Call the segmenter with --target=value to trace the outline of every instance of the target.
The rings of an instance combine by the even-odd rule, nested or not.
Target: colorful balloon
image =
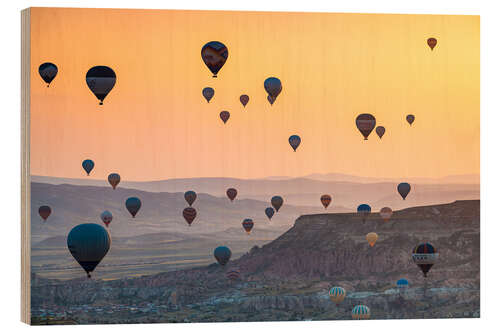
[[[105,228],[97,224],[91,223],[77,225],[70,231],[67,237],[67,247],[74,258],[86,272],[88,277],[92,277],[90,273],[94,271],[95,267],[100,263],[109,250],[111,243],[111,239]]]
[[[38,211],[39,213],[39,214],[43,220],[44,221],[46,221],[49,216],[50,216],[51,212],[51,208],[49,206],[45,205],[41,206],[40,206]]]
[[[83,161],[82,164],[83,169],[85,170],[88,176],[89,176],[91,171],[93,170],[94,166],[95,165],[93,161],[89,159],[87,159]]]
[[[410,114],[406,116],[406,119],[407,121],[410,125],[411,126],[415,119],[415,116],[411,114]]]
[[[109,67],[105,66],[97,66],[90,68],[86,75],[86,81],[89,88],[94,94],[100,102],[99,104],[102,105],[104,100],[109,93],[113,88],[116,82],[116,75],[114,71]]]
[[[232,281],[235,281],[240,280],[241,276],[239,269],[231,269],[233,270],[228,270],[226,273],[226,278]]]
[[[228,50],[226,46],[222,43],[217,41],[212,41],[205,44],[202,48],[201,53],[202,59],[206,65],[212,73],[214,78],[216,78],[218,73],[225,63],[228,57]]]
[[[243,106],[245,107],[249,101],[249,96],[247,95],[241,95],[240,97],[240,101]]]
[[[183,216],[190,227],[192,223],[193,222],[197,215],[197,213],[195,209],[191,207],[188,207],[183,210]]]
[[[410,184],[406,183],[400,183],[397,187],[397,189],[399,193],[403,199],[404,200],[405,200],[411,189],[411,188]]]
[[[140,209],[142,204],[139,198],[135,197],[129,197],[126,201],[125,205],[127,209],[134,219]]]
[[[56,65],[52,63],[46,62],[48,63],[44,63],[39,66],[39,73],[43,80],[47,83],[47,87],[49,87],[51,83],[56,76],[58,72],[58,69]]]
[[[334,287],[330,289],[329,294],[330,300],[336,304],[338,306],[344,299],[346,295],[345,289],[341,287]]]
[[[282,197],[280,196],[273,196],[271,199],[271,204],[274,208],[276,212],[278,212],[280,208],[283,204],[284,201]]]
[[[228,190],[227,188],[226,194],[228,198],[229,198],[231,202],[236,198],[237,194],[237,190],[233,188],[229,188]]]
[[[184,193],[184,197],[189,206],[193,206],[192,205],[195,201],[197,197],[197,196],[196,192],[192,191],[188,191]]]
[[[210,87],[206,87],[202,90],[202,94],[207,101],[208,104],[213,97],[214,95],[214,89]]]
[[[112,186],[113,190],[115,190],[117,185],[120,183],[121,178],[119,174],[115,173],[112,173],[108,175],[108,181],[111,186]]]
[[[271,220],[274,214],[275,213],[274,208],[270,207],[268,207],[265,209],[265,213],[267,217],[268,217],[270,221]]]
[[[363,305],[358,305],[354,307],[352,311],[352,319],[358,320],[363,319],[369,319],[370,317],[370,310],[367,306]]]
[[[320,197],[320,200],[325,209],[327,209],[327,208],[331,202],[332,201],[332,197],[330,195],[326,194],[325,194]]]
[[[407,279],[403,278],[402,278],[398,280],[396,284],[399,289],[407,289],[409,287],[409,283]]]
[[[231,257],[231,251],[228,247],[224,246],[218,246],[214,251],[214,256],[220,265],[223,266],[227,264]]]
[[[437,44],[437,39],[432,37],[427,39],[427,43],[431,50],[432,51]]]
[[[385,133],[385,127],[381,126],[377,126],[376,129],[376,134],[379,136],[380,140]]]
[[[243,220],[242,225],[244,229],[247,233],[247,234],[251,234],[250,233],[254,225],[254,223],[252,219],[247,218]]]
[[[380,214],[382,218],[385,222],[389,221],[393,213],[392,209],[388,207],[384,207],[380,210]]]
[[[293,135],[291,136],[290,136],[288,141],[289,141],[290,146],[293,148],[294,152],[296,152],[296,150],[299,146],[301,142],[301,138],[297,135]]]
[[[376,233],[372,232],[371,232],[366,235],[366,239],[371,247],[373,247],[375,244],[378,238],[378,235]]]
[[[429,243],[421,243],[414,248],[412,253],[412,257],[413,261],[421,270],[424,276],[427,277],[427,274],[437,260],[438,256],[438,253],[434,246]]]
[[[224,124],[227,122],[230,117],[230,113],[227,111],[224,111],[220,112],[220,117]]]
[[[356,119],[356,126],[363,136],[365,140],[367,140],[369,135],[375,127],[376,123],[376,120],[374,116],[370,114],[360,114]]]
[[[101,213],[100,218],[101,216],[101,219],[106,226],[107,228],[111,222],[113,218],[112,213],[106,210],[105,211]]]

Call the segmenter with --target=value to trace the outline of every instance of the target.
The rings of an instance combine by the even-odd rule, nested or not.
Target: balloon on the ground
[[[331,301],[338,305],[339,304],[343,301],[346,295],[345,289],[337,286],[338,287],[332,287],[329,292],[329,297]]]
[[[275,212],[273,207],[268,207],[265,209],[265,213],[269,220],[271,220]]]
[[[49,216],[50,216],[51,212],[51,208],[49,206],[45,205],[41,206],[40,206],[38,211],[39,213],[39,214],[44,221],[46,221]]]
[[[140,209],[142,204],[139,198],[135,197],[129,197],[126,201],[126,203],[125,204],[127,209],[134,219]]]
[[[410,127],[415,120],[415,116],[411,114],[410,114],[406,116],[406,119],[407,121],[410,125]]]
[[[434,246],[429,243],[421,243],[414,248],[412,252],[412,259],[415,264],[420,268],[424,276],[427,277],[427,274],[437,260],[438,256],[438,251],[434,247]]]
[[[49,87],[51,83],[56,76],[58,72],[58,69],[56,65],[52,63],[48,62],[44,63],[39,66],[39,73],[40,75],[47,85],[47,87]]]
[[[332,200],[332,197],[330,195],[326,194],[325,194],[320,197],[320,200],[325,209],[328,207]]]
[[[184,197],[189,206],[193,206],[192,205],[195,201],[197,197],[197,196],[196,192],[192,191],[187,191],[184,193]]]
[[[399,193],[403,199],[404,200],[405,200],[407,196],[410,192],[411,188],[410,184],[403,182],[404,183],[400,183],[397,187],[397,189]]]
[[[427,39],[427,43],[431,50],[432,51],[435,47],[437,44],[437,39],[432,37]]]
[[[121,178],[119,174],[117,173],[112,173],[108,175],[108,181],[112,187],[114,189],[112,190],[116,189],[116,187],[120,182]]]
[[[282,197],[280,196],[273,196],[271,199],[271,204],[274,208],[277,213],[281,207],[282,206],[284,201]]]
[[[291,135],[288,140],[291,147],[293,148],[294,152],[296,152],[296,151],[299,146],[301,142],[301,138],[297,135]]]
[[[227,122],[230,117],[230,113],[227,111],[223,111],[219,113],[221,114],[219,115],[224,124]]]
[[[93,161],[89,159],[87,159],[83,161],[82,164],[83,169],[86,171],[87,175],[90,175],[90,173],[93,169],[95,165]]]
[[[363,319],[369,319],[370,317],[370,310],[367,306],[363,305],[358,305],[354,307],[352,311],[352,318],[356,320]]]
[[[100,225],[92,223],[79,224],[70,231],[67,237],[67,246],[71,254],[84,270],[89,278],[91,277],[91,273],[106,255],[109,250],[111,243],[111,239],[106,229]]]
[[[116,75],[114,71],[109,67],[105,66],[97,66],[90,68],[86,75],[86,81],[89,88],[94,94],[100,102],[99,104],[102,105],[104,100],[109,93],[113,88],[116,82]]]
[[[207,43],[202,47],[201,54],[202,59],[207,67],[212,73],[214,78],[216,78],[218,73],[225,63],[228,57],[228,50],[226,46],[222,43],[217,41],[212,41]]]
[[[380,140],[385,133],[385,127],[381,126],[377,126],[376,129],[376,134],[379,136]]]
[[[245,107],[249,101],[249,96],[244,94],[245,95],[241,95],[239,99],[240,99],[241,104]]]
[[[378,235],[376,233],[372,232],[371,232],[366,235],[366,239],[370,246],[371,247],[373,247],[375,244],[378,238]]]
[[[244,229],[247,233],[247,234],[251,234],[250,233],[254,225],[254,223],[252,219],[247,218],[243,220],[242,225]]]
[[[112,213],[107,210],[106,210],[100,214],[101,219],[106,226],[107,228],[112,221],[113,219],[113,217]]]
[[[188,207],[183,210],[183,216],[190,227],[192,223],[193,222],[197,215],[197,211],[192,207]]]
[[[228,247],[224,246],[218,246],[214,251],[214,256],[220,265],[224,266],[230,260],[231,256],[231,251]]]
[[[393,213],[392,209],[389,207],[384,207],[380,210],[380,214],[383,220],[386,222],[390,219]]]

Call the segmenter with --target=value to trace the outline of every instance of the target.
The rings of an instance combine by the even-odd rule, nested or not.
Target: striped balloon
[[[331,300],[332,301],[338,305],[339,304],[344,300],[346,293],[344,288],[340,287],[337,286],[330,289],[329,294],[329,296]]]
[[[237,269],[233,269],[226,272],[226,276],[229,280],[234,281],[239,280],[241,276],[240,273],[241,272]]]
[[[188,207],[183,210],[183,216],[188,224],[190,226],[196,217],[197,213],[195,209],[191,207]]]
[[[369,319],[370,317],[370,310],[367,306],[363,305],[358,305],[354,307],[352,311],[352,318],[355,319],[359,320],[360,319]]]
[[[252,219],[246,218],[242,223],[242,225],[244,229],[247,233],[247,234],[251,234],[250,233],[254,225],[254,223]]]

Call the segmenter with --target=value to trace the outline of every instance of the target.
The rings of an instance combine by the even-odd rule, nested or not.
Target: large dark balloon
[[[270,221],[271,220],[274,214],[275,213],[274,208],[270,207],[268,207],[265,209],[265,213],[267,217],[268,217]]]
[[[44,221],[46,221],[49,216],[50,216],[51,212],[51,208],[49,206],[43,205],[44,206],[40,206],[38,212],[39,210],[39,215],[41,216]]]
[[[271,204],[277,212],[278,212],[281,206],[282,206],[284,201],[282,197],[280,196],[273,196],[271,199]]]
[[[293,148],[294,152],[296,152],[296,150],[299,146],[301,142],[301,138],[297,135],[291,135],[288,140],[291,147]]]
[[[268,102],[272,105],[273,105],[276,99],[276,98],[269,95],[267,97]]]
[[[135,218],[136,215],[140,209],[142,204],[139,198],[135,197],[131,197],[127,199],[125,204],[128,211],[129,211],[133,218]]]
[[[87,159],[83,161],[82,164],[83,169],[86,171],[87,175],[90,175],[90,173],[94,167],[94,165],[95,165],[93,161],[89,159]]]
[[[52,63],[46,62],[48,63],[44,63],[39,66],[39,73],[43,80],[47,83],[47,87],[49,87],[51,83],[56,76],[58,72],[58,69],[56,65]]]
[[[404,201],[405,199],[409,193],[411,189],[411,188],[410,184],[406,183],[400,183],[397,187],[397,189],[399,193],[403,199]]]
[[[73,228],[67,236],[67,245],[70,252],[75,259],[86,272],[88,277],[91,278],[90,271],[91,273],[108,252],[111,244],[111,239],[105,228],[97,224],[88,223],[86,224],[81,224]]]
[[[231,200],[229,201],[233,201],[237,195],[237,190],[233,188],[230,188],[226,190],[227,197]]]
[[[438,253],[434,246],[429,243],[421,243],[413,249],[412,256],[414,263],[420,268],[424,275],[424,277],[427,277],[427,274],[432,267],[435,263],[438,257]]]
[[[245,107],[249,101],[249,96],[247,95],[241,95],[240,97],[240,101],[243,106]]]
[[[112,173],[108,175],[108,182],[109,182],[113,189],[113,190],[117,188],[116,187],[120,182],[121,178],[119,174],[115,173]]]
[[[376,127],[376,132],[380,139],[382,138],[382,137],[385,133],[385,127],[381,126],[377,126],[379,127]]]
[[[330,195],[326,194],[320,197],[320,200],[325,209],[328,207],[332,200],[332,197]]]
[[[282,90],[282,86],[281,82],[278,78],[274,77],[270,77],[266,79],[264,83],[264,87],[269,96],[270,96],[275,99],[276,99],[281,92]]]
[[[224,266],[230,260],[231,254],[232,254],[230,249],[228,247],[224,246],[218,246],[214,251],[214,256],[220,265]]]
[[[437,44],[437,39],[432,37],[430,38],[428,38],[427,41],[428,46],[431,48],[431,52]]]
[[[366,221],[366,217],[371,213],[371,207],[367,204],[362,204],[358,206],[357,211],[362,217],[364,223]]]
[[[375,127],[376,123],[376,120],[374,116],[370,114],[360,114],[356,119],[356,125],[358,129],[364,137],[365,140],[367,140],[369,135]]]
[[[254,223],[252,219],[251,219],[248,218],[243,220],[242,225],[244,229],[247,233],[247,234],[251,234],[250,233],[254,225]]]
[[[230,113],[227,111],[224,111],[220,112],[220,117],[224,124],[227,122],[230,117]]]
[[[102,212],[100,216],[101,218],[101,219],[106,226],[107,228],[111,222],[113,218],[112,213],[106,210],[107,211]]]
[[[184,193],[184,197],[186,201],[191,207],[193,203],[194,203],[197,197],[197,196],[196,192],[192,191],[188,191]]]
[[[415,116],[411,114],[410,114],[406,116],[406,119],[407,121],[410,125],[411,126],[415,119]]]
[[[203,60],[205,64],[209,69],[212,73],[214,78],[217,77],[217,73],[218,73],[225,63],[228,57],[228,50],[226,46],[222,43],[217,41],[211,41],[206,44],[202,47],[201,54]]]
[[[195,209],[191,207],[188,207],[183,210],[183,216],[188,224],[190,226],[196,217],[197,213]]]
[[[105,66],[97,66],[90,68],[86,75],[86,81],[88,86],[100,102],[99,104],[102,105],[104,100],[114,86],[116,82],[116,75],[114,71],[109,67]]]
[[[204,96],[207,101],[208,104],[213,97],[214,95],[214,89],[210,87],[205,87],[202,91],[203,96]]]

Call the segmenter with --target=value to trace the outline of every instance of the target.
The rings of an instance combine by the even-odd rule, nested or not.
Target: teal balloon
[[[90,173],[93,169],[95,165],[93,161],[89,159],[87,159],[83,161],[82,164],[83,169],[86,171],[87,175],[90,175]]]
[[[268,94],[270,96],[274,99],[276,99],[281,92],[282,90],[282,86],[281,82],[278,78],[274,77],[268,77],[264,82],[264,86],[265,90]]]
[[[220,265],[223,266],[227,264],[227,263],[230,259],[232,254],[230,249],[228,247],[224,246],[218,246],[214,251],[214,256]]]
[[[268,207],[265,209],[265,213],[267,217],[268,217],[270,221],[271,220],[275,212],[273,207]]]
[[[140,209],[142,204],[139,198],[135,197],[131,197],[127,199],[125,205],[127,209],[134,219]]]

